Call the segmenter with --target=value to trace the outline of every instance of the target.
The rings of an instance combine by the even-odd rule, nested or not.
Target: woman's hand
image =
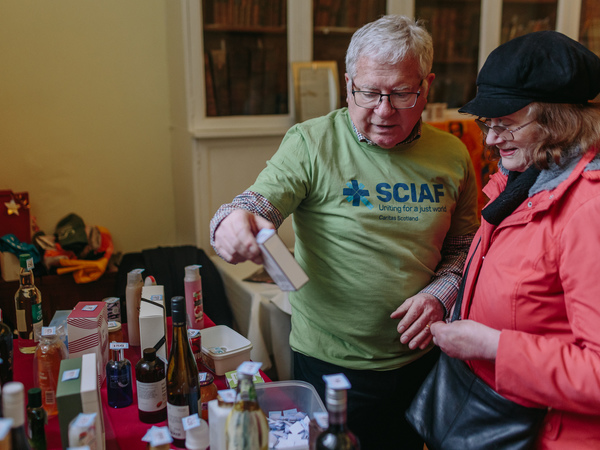
[[[430,327],[434,344],[438,345],[448,356],[464,360],[482,360],[495,361],[500,335],[500,331],[494,329],[471,320],[460,320],[450,323],[441,322],[441,321],[433,323]]]

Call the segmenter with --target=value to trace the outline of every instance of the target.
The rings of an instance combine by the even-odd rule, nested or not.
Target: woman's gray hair
[[[431,71],[433,60],[433,48],[432,37],[424,27],[421,21],[416,21],[408,17],[400,15],[386,15],[375,21],[367,24],[354,33],[346,54],[346,71],[352,80],[356,77],[356,63],[362,56],[387,64],[395,64],[407,58],[414,57],[418,61],[420,78],[425,78]]]

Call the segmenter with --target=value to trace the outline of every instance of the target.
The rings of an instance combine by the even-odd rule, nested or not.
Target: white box
[[[157,355],[167,361],[167,334],[166,315],[164,293],[164,287],[159,285],[142,287],[142,299],[140,307],[139,322],[141,351],[146,348],[157,348]]]
[[[19,258],[14,254],[10,252],[0,252],[0,267],[2,279],[5,281],[19,281],[20,265]]]
[[[264,266],[271,277],[281,290],[286,291],[294,291],[300,289],[309,279],[305,272],[295,259],[278,235],[273,229],[261,229],[256,237],[257,241],[262,251],[264,262]]]
[[[244,361],[250,360],[250,354],[252,347],[252,343],[246,338],[232,329],[224,325],[215,325],[217,326],[206,328],[201,331],[202,356],[204,365],[218,375],[223,375],[227,372],[234,370]]]
[[[79,302],[71,312],[67,318],[67,328],[69,348],[69,358],[76,358],[88,353],[95,353],[96,355],[98,382],[100,388],[105,380],[106,374],[105,368],[108,361],[108,323],[106,303],[101,302]]]
[[[80,413],[96,413],[95,423],[96,433],[96,450],[105,450],[105,436],[100,389],[97,384],[98,377],[96,372],[97,362],[95,353],[88,353],[79,357],[61,361],[61,365],[57,390],[57,399],[58,413],[63,448],[67,448],[68,440],[68,424]]]

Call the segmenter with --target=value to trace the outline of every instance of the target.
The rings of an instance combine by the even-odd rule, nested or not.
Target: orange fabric
[[[61,259],[58,261],[61,267],[57,269],[57,274],[62,274],[72,272],[75,282],[80,284],[94,281],[101,277],[104,272],[113,253],[114,249],[112,238],[108,229],[99,226],[97,227],[101,234],[101,245],[97,252],[104,252],[103,257],[97,260]]]

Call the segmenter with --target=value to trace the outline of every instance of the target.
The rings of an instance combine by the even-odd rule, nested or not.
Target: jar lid
[[[206,386],[214,382],[214,377],[211,373],[207,372],[200,372],[199,375],[199,386]]]
[[[108,332],[113,332],[117,331],[121,329],[121,323],[117,321],[109,321],[108,324]]]

